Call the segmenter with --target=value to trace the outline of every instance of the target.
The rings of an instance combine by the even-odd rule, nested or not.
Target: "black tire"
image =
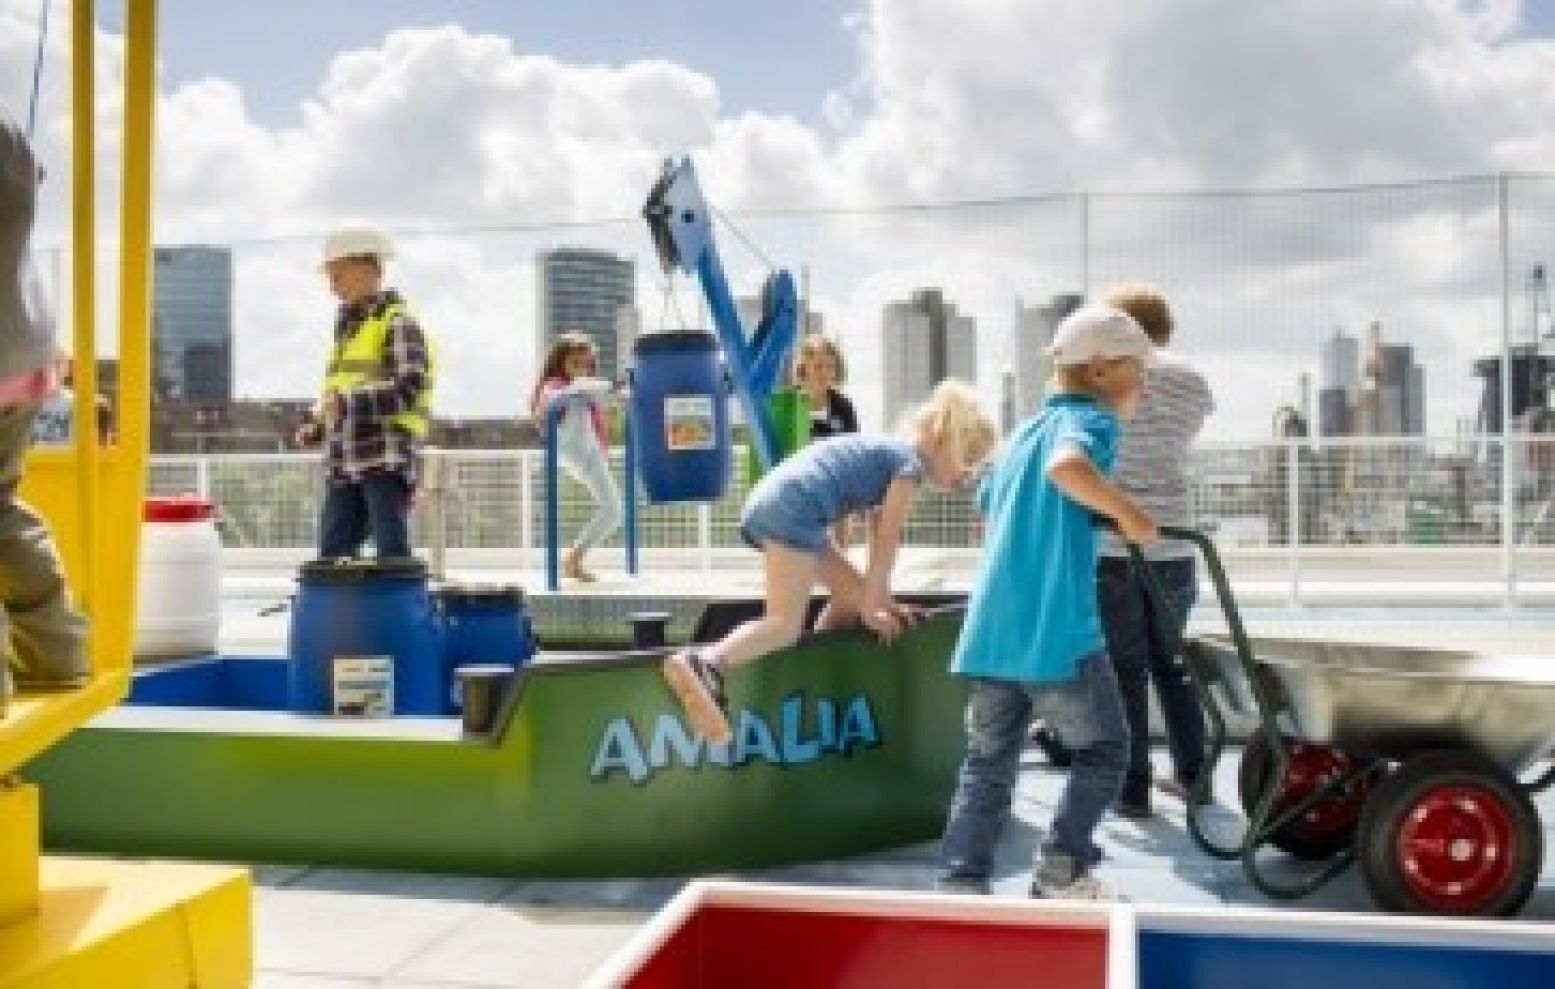
[[[1537,884],[1543,861],[1543,834],[1534,805],[1513,775],[1477,753],[1460,750],[1427,752],[1409,759],[1368,799],[1361,823],[1359,858],[1367,888],[1379,907],[1393,912],[1457,916],[1511,916],[1519,911]]]
[[[1353,844],[1366,794],[1362,788],[1351,794],[1337,795],[1318,804],[1310,813],[1311,820],[1292,821],[1274,832],[1269,839],[1270,844],[1292,856],[1307,861],[1325,861]],[[1292,768],[1297,781],[1285,783],[1284,791],[1277,797],[1271,817],[1311,792],[1310,774],[1303,772],[1309,760],[1317,762],[1317,768],[1343,771],[1354,766],[1349,756],[1334,749],[1282,739],[1291,758],[1302,760],[1301,765]],[[1258,730],[1250,736],[1242,755],[1238,775],[1238,793],[1244,812],[1249,818],[1273,771],[1274,761],[1266,736]]]

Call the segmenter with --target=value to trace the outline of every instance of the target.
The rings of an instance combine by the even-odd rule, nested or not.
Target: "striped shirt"
[[[1165,350],[1156,351],[1157,362],[1149,368],[1138,410],[1125,426],[1112,480],[1160,525],[1187,527],[1194,521],[1186,470],[1189,449],[1215,404],[1204,376],[1183,358]],[[1161,540],[1144,553],[1151,560],[1192,558],[1194,547],[1181,541]],[[1126,556],[1125,544],[1109,530],[1104,530],[1098,547],[1101,556]]]

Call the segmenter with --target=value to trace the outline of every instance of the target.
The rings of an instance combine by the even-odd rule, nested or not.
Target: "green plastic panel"
[[[729,680],[737,740],[716,751],[691,740],[658,671],[658,654],[597,655],[537,663],[516,683],[497,739],[363,735],[327,719],[301,719],[288,734],[244,732],[241,712],[199,712],[197,725],[179,730],[89,724],[31,765],[26,775],[43,786],[45,843],[55,849],[539,877],[647,876],[757,867],[859,854],[939,835],[962,748],[963,684],[945,671],[962,613],[950,609],[884,648],[859,632],[817,636],[741,671]]]

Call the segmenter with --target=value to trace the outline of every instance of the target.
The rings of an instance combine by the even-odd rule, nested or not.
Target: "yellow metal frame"
[[[30,457],[22,494],[49,518],[74,594],[91,621],[92,678],[82,689],[16,696],[0,717],[0,989],[80,989],[98,986],[240,989],[249,984],[253,967],[250,881],[244,870],[179,864],[39,858],[39,790],[15,777],[29,760],[126,694],[132,663],[139,539],[148,460],[153,122],[156,0],[126,0],[120,294],[118,446],[99,450],[95,422],[96,366],[94,125],[95,5],[92,0],[74,0],[71,5],[72,155],[72,285],[76,389],[74,444],[69,450],[36,452]]]
[[[92,396],[96,394],[95,248],[94,15],[94,0],[76,0],[71,5],[72,203],[72,286],[76,389],[85,398],[75,403],[74,446],[68,450],[34,452],[21,491],[48,518],[59,545],[76,598],[91,619],[93,678],[82,690],[16,697],[0,726],[0,775],[12,772],[74,728],[119,701],[127,689],[132,653],[141,506],[146,483],[149,414],[151,189],[156,4],[153,0],[129,0],[125,6],[125,80],[120,292],[119,445],[109,452],[97,448]]]

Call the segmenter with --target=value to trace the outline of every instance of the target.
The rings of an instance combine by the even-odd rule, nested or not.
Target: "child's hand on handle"
[[[1159,527],[1153,519],[1136,505],[1129,503],[1118,514],[1115,519],[1118,528],[1125,540],[1140,546],[1147,546],[1159,540]]]

